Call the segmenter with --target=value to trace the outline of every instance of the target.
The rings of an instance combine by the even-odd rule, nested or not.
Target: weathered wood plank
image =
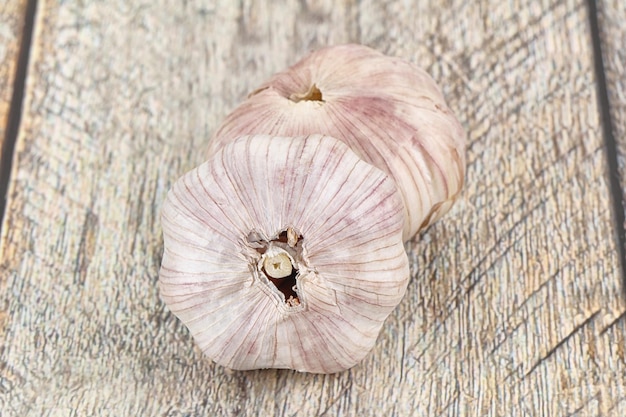
[[[7,0],[0,2],[0,193],[5,194],[4,185],[10,170],[8,162],[11,158],[11,151],[7,135],[14,84],[18,63],[20,45],[23,33],[26,11],[26,0]],[[5,296],[0,296],[0,352],[6,339],[4,332],[8,325],[8,303]],[[5,283],[3,279],[3,274],[0,274],[0,294],[6,294]],[[5,377],[3,357],[0,361],[0,379]],[[0,207],[4,206],[5,195],[0,195]],[[0,208],[0,215],[3,210]],[[0,381],[0,386],[4,385]]]
[[[609,120],[605,120],[611,130],[609,139],[616,143],[617,168],[622,187],[621,200],[621,210],[623,215],[620,221],[626,216],[626,92],[626,53],[623,48],[626,41],[626,4],[617,0],[603,0],[599,2],[597,9],[599,25],[599,35],[601,40],[602,60],[604,66],[609,107]],[[622,227],[626,229],[626,222]]]
[[[399,415],[457,416],[560,415],[618,415],[626,402],[623,305],[619,296],[619,270],[595,86],[587,11],[584,1],[449,2],[445,3],[288,1],[270,6],[245,0],[238,4],[223,2],[44,2],[38,12],[38,29],[11,193],[0,249],[7,322],[0,359],[0,407],[6,415]],[[186,331],[158,300],[156,282],[162,247],[158,213],[168,187],[180,175],[200,162],[209,137],[225,113],[265,78],[319,45],[357,41],[420,63],[442,84],[445,95],[469,132],[467,189],[455,209],[409,246],[414,275],[405,300],[387,321],[374,352],[360,365],[340,375],[305,375],[287,371],[229,372],[202,359]]]
[[[622,209],[622,220],[625,213],[626,201],[626,147],[626,54],[623,47],[626,42],[626,4],[618,0],[600,0],[597,7],[602,54],[609,105],[611,137],[608,139],[614,141],[616,145],[617,168],[622,190],[621,196],[614,192],[613,198],[621,198],[621,204],[616,204],[616,210]],[[601,334],[602,341],[604,346],[613,346],[612,355],[607,352],[603,353],[624,364],[625,354],[626,314],[622,314],[619,318],[611,322]],[[611,411],[612,415],[626,415],[626,402],[623,391],[618,394],[616,389],[617,383],[610,383],[610,394],[617,398],[613,401],[615,406]],[[622,234],[626,227],[626,223],[618,226],[622,228]],[[605,124],[610,122],[605,119]]]
[[[626,184],[626,76],[626,52],[623,47],[626,41],[626,25],[624,21],[626,17],[626,4],[618,0],[601,0],[598,5],[598,9],[602,44],[603,60],[604,64],[611,111],[613,134],[618,144],[618,162],[622,173],[623,183]]]
[[[5,140],[14,82],[17,67],[20,43],[24,27],[26,7],[27,0],[4,0],[0,2],[0,149],[1,151]]]

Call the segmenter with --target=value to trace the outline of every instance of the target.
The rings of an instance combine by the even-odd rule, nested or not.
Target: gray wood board
[[[19,51],[23,30],[26,6],[26,0],[2,0],[0,3],[0,149],[3,148],[6,137],[6,132],[13,91],[13,87],[16,75]]]
[[[583,1],[462,2],[342,1],[287,1],[261,6],[261,2],[40,2],[22,122],[0,249],[4,316],[0,362],[0,407],[7,416],[106,415],[279,415],[396,416],[626,415],[623,306],[619,296],[619,264],[596,90],[587,9]],[[162,249],[159,210],[169,187],[183,173],[202,162],[209,138],[225,114],[266,78],[318,46],[356,41],[420,64],[439,82],[449,103],[469,133],[466,191],[449,214],[407,245],[414,273],[404,300],[386,322],[374,351],[358,366],[337,375],[307,375],[284,370],[230,372],[204,359],[185,329],[158,298],[157,281]]]

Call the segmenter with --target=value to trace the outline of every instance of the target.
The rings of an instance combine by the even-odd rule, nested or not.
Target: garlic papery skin
[[[160,293],[167,306],[188,327],[196,342],[207,356],[219,364],[232,369],[285,368],[317,373],[334,373],[353,367],[370,351],[385,320],[404,295],[409,277],[408,259],[402,242],[403,204],[394,182],[384,172],[362,160],[341,141],[327,136],[277,137],[257,135],[241,137],[224,145],[206,162],[186,174],[173,185],[163,206],[162,219],[165,246],[159,281]]]
[[[406,220],[403,236],[406,241],[447,212],[460,193],[465,176],[465,132],[446,104],[441,92],[432,78],[418,67],[401,59],[386,56],[370,48],[359,45],[343,45],[317,50],[283,72],[276,74],[254,92],[224,120],[210,144],[209,156],[240,135],[257,133],[290,136],[318,133],[332,136],[346,143],[360,158],[384,171],[395,181],[404,202]]]

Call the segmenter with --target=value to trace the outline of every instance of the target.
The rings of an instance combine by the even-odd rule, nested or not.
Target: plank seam
[[[32,43],[37,5],[37,0],[28,0],[25,11],[24,22],[13,84],[13,89],[10,104],[7,124],[6,135],[3,142],[0,158],[0,235],[2,232],[2,228],[4,224],[4,217],[9,197],[8,193],[16,142],[20,131],[23,101],[25,93],[25,88]]]
[[[557,343],[543,356],[537,360],[529,370],[525,373],[524,378],[528,377],[531,374],[542,364],[545,362],[573,337],[578,331],[586,327],[600,312],[600,310],[598,310],[593,313],[581,323],[579,325],[575,326],[573,330],[564,337]]]
[[[587,0],[595,71],[600,115],[608,165],[611,196],[613,203],[614,220],[617,225],[620,263],[622,280],[622,295],[626,300],[626,215],[625,196],[620,183],[620,179],[618,161],[617,142],[614,135],[613,123],[610,110],[610,105],[602,49],[602,42],[598,19],[598,10],[595,0]]]

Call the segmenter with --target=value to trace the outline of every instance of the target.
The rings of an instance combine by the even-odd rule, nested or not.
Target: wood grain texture
[[[597,6],[602,54],[609,106],[609,111],[611,136],[610,140],[614,140],[616,145],[617,169],[621,185],[621,195],[614,194],[613,198],[621,199],[621,206],[617,204],[615,210],[621,210],[626,215],[626,74],[626,52],[623,47],[626,42],[626,3],[618,0],[600,0]],[[626,320],[623,313],[621,318],[606,330],[603,336],[615,346],[623,365],[624,361],[623,347],[626,330]],[[617,403],[615,415],[624,415],[626,411],[626,401],[623,400]],[[618,228],[626,229],[626,224],[617,225]],[[604,122],[609,123],[605,118]]]
[[[595,84],[587,11],[584,1],[439,2],[287,0],[261,6],[261,2],[120,1],[105,2],[40,2],[22,126],[0,249],[5,324],[0,357],[0,407],[3,416],[128,415],[173,416],[209,415],[446,416],[500,416],[539,415],[626,416],[625,307],[620,299],[619,266]],[[445,95],[469,133],[467,187],[453,211],[407,246],[414,274],[405,299],[386,322],[375,349],[361,365],[337,375],[309,375],[286,371],[230,372],[203,359],[186,330],[159,301],[156,282],[162,249],[159,210],[169,187],[180,175],[200,163],[209,137],[225,114],[267,77],[318,46],[357,41],[422,65],[442,86]]]
[[[19,50],[25,18],[26,4],[26,0],[2,0],[0,3],[0,151],[4,142],[7,128],[10,105],[13,92],[13,86],[18,60]]]
[[[601,0],[598,5],[598,16],[603,62],[605,70],[609,108],[610,126],[612,137],[616,144],[617,168],[622,186],[621,205],[621,209],[626,216],[626,74],[626,52],[623,47],[626,42],[626,25],[624,21],[626,17],[626,4],[617,0]],[[621,226],[626,229],[626,223]]]

